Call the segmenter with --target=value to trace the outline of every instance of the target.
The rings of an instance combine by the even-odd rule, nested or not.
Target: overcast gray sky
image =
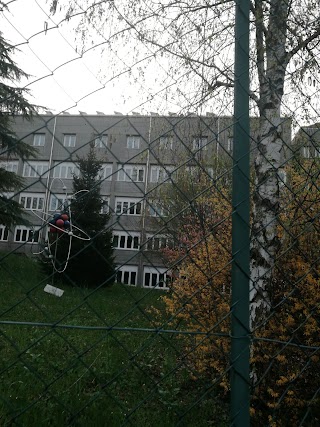
[[[116,46],[117,52],[104,52],[101,47],[93,48],[82,56],[78,53],[81,48],[75,34],[75,29],[79,21],[75,18],[57,25],[65,16],[57,14],[49,17],[49,6],[47,0],[14,0],[9,3],[9,11],[4,12],[1,17],[1,30],[5,38],[20,49],[15,58],[19,66],[32,77],[25,83],[29,88],[33,97],[32,102],[46,107],[56,113],[66,110],[73,114],[82,111],[95,114],[98,110],[110,115],[117,111],[127,114],[137,111],[144,114],[154,110],[163,113],[180,111],[181,106],[173,91],[167,97],[166,86],[171,86],[170,73],[166,73],[166,63],[164,58],[150,62],[142,61],[141,65],[144,70],[144,77],[136,78],[128,73],[128,69],[136,62],[133,45]],[[309,100],[302,109],[299,103],[293,107],[291,96],[285,96],[283,112],[293,112],[304,121],[317,121],[319,114],[319,80],[316,86],[309,86],[306,79],[301,91],[310,93]],[[223,98],[218,101],[216,96],[201,110],[194,111],[199,113],[212,112],[220,102],[219,114],[232,114],[232,108]],[[94,46],[104,40],[91,27],[90,34]],[[142,58],[149,55],[142,45],[138,49]],[[179,83],[179,73],[175,77]]]
[[[46,107],[57,113],[64,110],[77,114],[79,110],[94,113],[101,111],[111,114],[116,110],[126,114],[136,110],[142,112],[147,112],[161,104],[164,109],[178,111],[179,106],[172,104],[163,105],[163,98],[159,97],[152,105],[147,102],[148,96],[148,86],[143,82],[133,84],[126,72],[118,78],[114,78],[108,73],[102,72],[107,66],[106,58],[102,54],[101,48],[93,49],[82,57],[78,53],[79,47],[75,39],[74,31],[77,21],[66,22],[55,28],[55,23],[59,22],[62,16],[56,15],[48,18],[49,10],[47,2],[43,0],[17,0],[9,4],[10,10],[3,13],[1,20],[1,26],[4,37],[12,44],[18,46],[20,51],[16,53],[15,59],[20,67],[32,77],[26,83],[31,92],[33,102]],[[152,85],[152,72],[149,77]]]

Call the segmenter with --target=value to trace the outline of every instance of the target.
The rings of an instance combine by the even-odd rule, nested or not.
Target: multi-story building
[[[18,137],[36,148],[38,153],[36,158],[23,161],[17,158],[0,158],[1,166],[25,178],[24,188],[20,193],[10,195],[22,204],[33,226],[17,226],[12,230],[0,228],[0,248],[31,253],[36,253],[38,243],[46,238],[47,229],[44,225],[55,212],[59,211],[66,198],[72,196],[72,176],[78,173],[77,159],[85,156],[89,149],[90,143],[94,145],[98,157],[103,163],[101,192],[105,202],[103,213],[112,212],[111,225],[114,236],[114,244],[119,281],[128,284],[147,287],[156,286],[165,288],[168,273],[159,256],[159,250],[169,244],[166,229],[157,219],[166,217],[163,206],[159,201],[159,189],[174,184],[174,177],[183,169],[191,173],[200,168],[211,179],[216,179],[218,159],[224,158],[231,165],[233,142],[233,121],[231,117],[202,116],[177,116],[105,115],[100,113],[96,115],[73,115],[65,114],[54,116],[50,114],[40,115],[32,121],[28,121],[19,116],[15,117],[14,129]],[[285,139],[290,142],[291,122],[285,118]],[[252,133],[255,134],[256,119],[252,119]]]
[[[293,139],[292,144],[293,148],[293,152],[295,156],[299,156],[303,158],[309,159],[320,158],[320,123],[311,124],[306,126],[302,126],[298,131]]]

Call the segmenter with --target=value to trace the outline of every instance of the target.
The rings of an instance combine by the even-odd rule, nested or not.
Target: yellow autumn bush
[[[251,403],[252,425],[294,426],[299,425],[318,425],[320,417],[320,374],[319,353],[320,335],[319,331],[320,309],[320,253],[319,249],[320,233],[320,190],[319,163],[306,162],[302,165],[295,165],[287,169],[288,185],[281,189],[282,203],[279,221],[279,238],[282,242],[269,288],[272,306],[266,322],[254,332],[252,347],[252,399]],[[220,189],[206,195],[206,202],[212,210],[210,224],[202,221],[200,228],[194,217],[188,235],[188,244],[170,253],[168,261],[176,270],[176,278],[168,295],[164,297],[167,310],[173,322],[177,322],[186,329],[208,334],[185,339],[185,359],[194,378],[205,376],[220,385],[223,393],[227,393],[229,388],[228,372],[230,353],[230,330],[231,210],[227,195]]]

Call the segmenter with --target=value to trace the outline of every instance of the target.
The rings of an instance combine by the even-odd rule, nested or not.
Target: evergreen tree
[[[26,143],[18,139],[11,126],[14,115],[19,114],[23,115],[27,119],[31,119],[36,110],[35,106],[29,103],[25,97],[28,91],[12,85],[12,84],[20,81],[22,77],[29,77],[26,73],[21,70],[11,58],[14,52],[14,48],[4,39],[0,33],[0,100],[0,153],[1,157],[0,162],[0,224],[10,227],[16,224],[26,223],[23,217],[24,211],[19,203],[7,197],[5,193],[14,191],[15,192],[22,188],[23,180],[13,172],[6,170],[5,163],[12,158],[20,158],[24,159],[31,156],[35,157],[36,151]],[[3,6],[1,1],[0,5]]]
[[[80,172],[79,176],[74,176],[73,181],[74,198],[71,203],[71,221],[74,226],[73,233],[81,238],[73,236],[70,255],[68,264],[63,277],[74,285],[82,285],[90,287],[96,287],[113,283],[115,271],[113,250],[112,243],[112,231],[107,225],[111,215],[102,213],[103,201],[100,194],[100,190],[102,182],[99,176],[102,168],[102,164],[96,157],[94,148],[90,147],[89,153],[86,158],[79,159],[78,164]],[[69,242],[70,236],[65,233],[61,236],[57,235],[58,239],[57,261],[62,268],[68,258]],[[87,235],[91,240],[84,240]]]

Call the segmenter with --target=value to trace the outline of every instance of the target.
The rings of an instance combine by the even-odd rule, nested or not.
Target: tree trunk
[[[267,110],[265,116],[261,118],[260,129],[260,141],[258,142],[259,152],[255,160],[255,174],[256,172],[253,213],[253,227],[251,249],[251,271],[250,308],[251,326],[255,327],[264,320],[270,310],[270,301],[269,286],[271,279],[275,262],[276,255],[279,248],[279,240],[277,236],[277,220],[279,212],[279,193],[278,170],[281,164],[281,152],[283,144],[281,136],[281,132],[280,115],[277,110]]]
[[[280,109],[284,87],[284,81],[288,58],[286,50],[287,32],[286,25],[289,7],[286,1],[270,0],[269,24],[266,34],[257,38],[257,49],[264,50],[260,55],[260,64],[258,68],[260,88],[260,126],[257,144],[258,153],[255,159],[255,188],[253,200],[253,221],[251,251],[250,326],[254,329],[264,322],[270,311],[271,304],[270,297],[270,285],[274,268],[276,255],[280,245],[277,235],[277,228],[280,202],[279,195],[278,171],[281,164],[281,157],[283,145]],[[257,22],[262,24],[256,15]]]

